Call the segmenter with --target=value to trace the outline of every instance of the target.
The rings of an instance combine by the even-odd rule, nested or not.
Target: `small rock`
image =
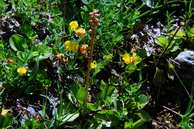
[[[181,52],[175,59],[175,61],[177,61],[180,65],[180,66],[184,67],[185,66],[194,68],[194,51],[183,51],[185,52]]]
[[[194,51],[192,51],[186,50],[188,51],[184,51],[178,54],[178,55],[175,59],[176,63],[177,61],[176,69],[180,77],[182,77],[182,79],[191,80],[191,81],[194,80]]]
[[[35,109],[29,106],[27,109],[28,112],[33,116],[37,115],[36,114],[36,113]]]

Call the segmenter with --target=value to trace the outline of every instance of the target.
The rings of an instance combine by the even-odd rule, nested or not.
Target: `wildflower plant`
[[[87,64],[88,62],[87,67],[87,69],[85,75],[85,83],[87,88],[91,87],[90,86],[90,74],[91,66],[93,59],[93,55],[95,40],[97,39],[96,34],[96,29],[99,24],[99,19],[98,19],[100,15],[97,10],[95,10],[89,13],[89,18],[90,28],[91,26],[90,30],[91,38],[90,45],[88,51],[88,55],[87,59],[88,57]]]
[[[190,1],[161,1],[153,3],[149,0],[138,1],[134,0],[102,0],[98,1],[94,0],[35,0],[5,1],[0,1],[0,99],[0,128],[19,128],[23,129],[32,128],[37,129],[41,128],[54,129],[62,128],[93,129],[113,128],[120,129],[127,129],[150,128],[151,122],[154,118],[151,119],[149,106],[155,109],[160,103],[160,93],[154,94],[156,89],[163,94],[163,87],[160,89],[157,82],[155,87],[153,80],[157,77],[161,80],[163,76],[165,84],[173,81],[168,79],[169,75],[164,76],[165,62],[163,58],[173,57],[180,51],[182,46],[192,46],[193,37],[192,8],[193,3]],[[181,119],[179,126],[192,128],[193,107],[191,102],[189,110],[185,115],[179,115]],[[171,13],[167,19],[168,29],[165,33],[165,22],[155,30],[155,23],[159,20],[154,16],[159,14],[163,15],[166,9]],[[180,14],[186,10],[185,16],[179,18],[185,22],[178,30],[171,29],[179,24],[173,25],[174,14]],[[146,50],[155,45],[159,45],[154,50],[160,54],[153,54],[147,57]],[[178,13],[170,11],[177,7],[181,7]],[[148,35],[153,32],[158,34],[155,38]],[[159,71],[162,75],[152,74]],[[145,28],[151,24],[153,28]],[[154,44],[148,44],[153,39]],[[157,63],[158,55],[161,61]],[[138,36],[132,38],[133,33]],[[161,35],[157,33],[161,30]],[[172,88],[168,87],[167,91]],[[168,10],[172,5],[172,9]],[[183,9],[188,6],[190,8]],[[160,110],[156,109],[156,113]]]

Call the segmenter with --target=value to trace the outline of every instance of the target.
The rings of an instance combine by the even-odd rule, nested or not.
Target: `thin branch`
[[[159,58],[159,60],[161,56],[162,57],[168,49],[169,48],[171,44],[174,39],[174,38],[179,30],[180,30],[181,26],[179,26],[176,30],[172,37],[171,38],[167,46],[162,53]]]
[[[180,116],[180,113],[177,112],[165,106],[161,106],[164,108],[170,111],[179,116]]]

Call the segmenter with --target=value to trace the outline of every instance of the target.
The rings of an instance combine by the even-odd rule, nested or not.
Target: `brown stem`
[[[87,55],[88,53],[87,58],[87,68],[85,74],[85,83],[86,89],[87,91],[85,100],[86,100],[85,102],[91,101],[88,98],[90,97],[89,94],[88,90],[91,85],[90,78],[91,64],[93,60],[93,59],[94,43],[96,39],[96,28],[99,24],[99,20],[98,18],[100,15],[97,10],[95,10],[89,13],[89,16],[90,14],[89,21],[91,29],[91,37],[89,49]]]
[[[85,81],[86,87],[89,88],[90,86],[90,70],[91,72],[90,64],[92,63],[93,57],[94,46],[95,36],[95,30],[93,27],[91,34],[92,39],[91,39],[90,43],[90,47],[88,53],[87,69],[86,72],[85,77],[86,75]]]

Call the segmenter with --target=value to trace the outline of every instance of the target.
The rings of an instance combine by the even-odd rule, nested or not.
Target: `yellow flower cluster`
[[[84,28],[80,27],[79,26],[78,22],[77,21],[73,21],[69,23],[70,29],[75,32],[77,36],[81,36],[80,37],[84,35],[86,31],[85,30]]]
[[[75,52],[78,51],[79,47],[79,44],[75,42],[73,42],[69,40],[67,40],[66,42],[65,40],[65,44],[64,42],[65,48],[66,50]]]
[[[26,67],[19,67],[17,70],[17,71],[20,77],[21,76],[22,76],[27,72],[28,68]]]
[[[134,64],[139,58],[136,53],[133,53],[132,56],[128,53],[124,53],[126,54],[121,55],[122,59],[123,60],[125,64]]]

